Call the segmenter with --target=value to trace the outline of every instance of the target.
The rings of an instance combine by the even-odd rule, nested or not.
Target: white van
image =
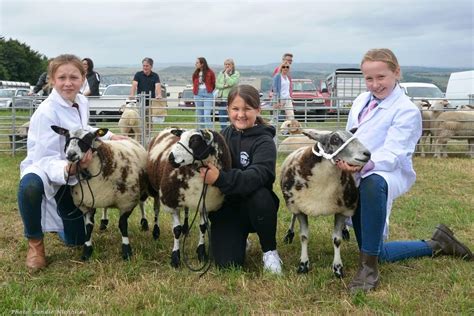
[[[451,74],[447,86],[446,97],[453,106],[457,106],[465,104],[469,104],[474,105],[474,70],[470,70],[472,71],[455,72]]]

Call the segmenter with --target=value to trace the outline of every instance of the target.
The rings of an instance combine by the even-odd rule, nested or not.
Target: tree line
[[[37,81],[42,72],[46,71],[47,67],[48,59],[45,55],[39,53],[26,44],[13,39],[6,40],[4,37],[0,37],[0,80],[28,82],[32,85],[36,84]]]

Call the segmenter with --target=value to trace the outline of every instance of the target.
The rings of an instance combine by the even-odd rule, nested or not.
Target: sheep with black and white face
[[[293,238],[295,220],[298,219],[300,226],[301,252],[300,263],[298,269],[298,273],[307,273],[309,269],[309,260],[307,248],[308,244],[308,216],[335,215],[335,221],[333,233],[334,256],[333,265],[333,271],[337,277],[343,277],[343,267],[340,255],[340,246],[342,239],[342,231],[345,226],[346,218],[353,215],[358,203],[358,192],[353,174],[344,172],[335,165],[334,161],[340,159],[354,166],[364,166],[370,159],[370,152],[348,131],[336,131],[328,134],[317,134],[310,132],[304,134],[316,141],[315,145],[301,148],[288,155],[282,165],[280,178],[282,191],[288,210],[293,213],[290,227],[285,238],[286,242],[291,243]]]

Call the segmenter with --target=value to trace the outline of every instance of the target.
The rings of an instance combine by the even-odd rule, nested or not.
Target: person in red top
[[[203,57],[198,57],[195,64],[196,68],[192,76],[193,86],[193,91],[195,102],[198,122],[200,128],[212,128],[211,110],[212,110],[214,96],[213,92],[215,88],[216,79],[215,74],[209,67],[205,58]]]

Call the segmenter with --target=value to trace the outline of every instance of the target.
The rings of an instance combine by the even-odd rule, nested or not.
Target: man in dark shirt
[[[153,59],[147,57],[142,60],[142,64],[143,70],[136,73],[133,79],[132,84],[130,95],[131,99],[135,97],[135,94],[146,93],[151,93],[151,98],[161,98],[161,85],[160,80],[158,74],[152,71],[153,63]],[[147,104],[148,106],[148,99]]]
[[[161,85],[160,80],[158,74],[152,71],[153,63],[153,59],[147,57],[142,60],[142,71],[137,72],[134,77],[132,82],[132,86],[130,94],[130,99],[134,99],[136,94],[139,94],[143,92],[149,94],[151,99],[162,99],[161,90]],[[153,123],[160,123],[164,122],[164,117],[156,114],[162,109],[151,109],[151,113],[148,111],[148,107],[150,103],[150,99],[146,99],[145,104],[147,108],[146,119],[147,125],[151,130],[151,125],[149,125],[150,120],[149,118],[150,114],[151,114]]]

